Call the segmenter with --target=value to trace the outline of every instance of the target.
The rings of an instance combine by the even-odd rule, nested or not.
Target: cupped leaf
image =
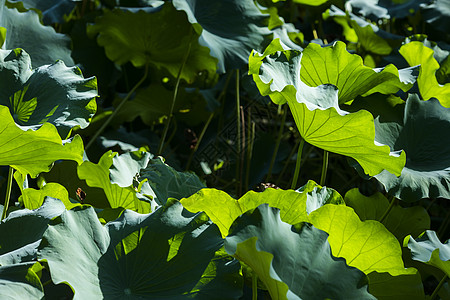
[[[21,197],[19,198],[19,202],[21,202],[24,207],[31,210],[39,208],[43,203],[46,196],[58,199],[62,201],[66,208],[66,209],[70,209],[76,206],[79,206],[80,204],[73,203],[69,200],[69,196],[68,192],[65,187],[57,183],[53,183],[49,182],[39,190],[30,188],[23,189]]]
[[[335,190],[325,187],[321,187],[312,181],[310,181],[298,192],[291,190],[271,189],[267,189],[263,192],[259,193],[251,191],[247,193],[238,200],[234,199],[226,193],[222,191],[214,189],[203,189],[189,198],[185,198],[180,201],[186,209],[192,212],[197,212],[204,211],[219,228],[223,237],[227,237],[231,225],[236,218],[244,213],[257,207],[261,204],[266,203],[273,207],[280,209],[281,213],[281,218],[283,221],[293,225],[308,220],[308,214],[326,203],[343,204],[343,199]]]
[[[299,232],[295,232],[289,224],[280,220],[280,209],[270,207],[266,204],[262,204],[253,211],[241,216],[234,222],[230,233],[225,241],[225,250],[252,268],[257,275],[259,279],[263,281],[273,299],[316,299],[335,298],[376,299],[367,292],[367,285],[360,284],[365,277],[364,273],[357,269],[346,265],[345,260],[334,257],[331,252],[326,233],[310,225],[304,225]]]
[[[313,225],[329,234],[328,240],[330,244],[333,255],[337,257],[341,257],[345,258],[348,265],[357,268],[367,274],[369,274],[374,271],[381,273],[386,272],[394,276],[405,274],[413,274],[418,271],[414,269],[405,269],[400,244],[393,234],[388,231],[381,223],[371,220],[367,220],[362,222],[352,208],[341,205],[325,205],[310,214],[310,221]]]
[[[53,162],[60,159],[73,160],[80,164],[83,160],[83,143],[81,137],[76,135],[71,142],[67,142],[63,145],[56,128],[51,123],[44,123],[39,129],[35,131],[31,129],[25,131],[16,125],[10,113],[8,107],[0,105],[0,120],[2,120],[0,124],[0,165],[9,165],[24,174],[30,174],[33,178],[42,172],[49,171]]]
[[[141,213],[149,213],[151,210],[151,205],[149,201],[143,201],[138,198],[136,194],[136,190],[132,186],[121,187],[117,184],[111,182],[109,169],[113,163],[113,158],[117,153],[108,150],[100,159],[98,165],[88,161],[83,162],[78,168],[77,173],[79,178],[86,181],[87,185],[91,187],[102,188],[105,194],[111,208],[119,208],[119,207],[132,210]],[[100,204],[91,198],[95,202],[89,203],[96,207]],[[109,207],[101,207],[105,209]]]
[[[42,206],[35,210],[23,209],[12,212],[0,224],[0,265],[10,265],[30,261],[36,258],[37,249],[40,243],[43,234],[46,230],[51,219],[60,215],[65,211],[64,205],[58,200],[53,198],[47,197]]]
[[[41,267],[39,263],[30,262],[28,263],[24,263],[6,266],[0,266],[0,298],[5,299],[43,299],[44,295],[44,290],[39,277],[36,273]]]
[[[385,186],[388,193],[404,201],[410,202],[417,201],[423,198],[450,198],[450,145],[445,139],[450,133],[450,108],[443,107],[437,99],[431,99],[427,101],[421,101],[417,95],[409,95],[404,111],[403,123],[383,122],[378,119],[376,123],[377,141],[390,146],[395,150],[404,149],[407,158],[405,167],[402,171],[401,176],[397,177],[385,171],[374,177]]]
[[[416,240],[410,236],[406,237],[404,241],[404,247],[408,247],[411,251],[411,255],[413,260],[419,261],[433,266],[438,268],[444,272],[450,278],[450,239],[444,244],[442,244],[437,236],[435,231],[427,230]]]
[[[164,205],[169,198],[181,199],[192,195],[202,189],[206,187],[196,174],[191,172],[179,172],[170,166],[164,163],[162,157],[158,157],[150,160],[146,168],[141,170],[140,175],[140,179],[147,179],[152,189],[156,195],[156,199],[153,199],[160,205]]]
[[[230,282],[230,275],[238,283],[238,262],[225,258],[215,257],[216,252],[223,244],[217,227],[209,222],[204,214],[186,215],[181,205],[177,202],[148,215],[141,215],[128,210],[117,220],[103,228],[92,208],[76,209],[66,212],[51,223],[39,250],[39,258],[48,261],[53,283],[68,282],[75,291],[74,299],[85,299],[98,298],[121,299],[149,298],[156,299],[168,298],[187,299],[195,296],[205,299],[214,299],[218,298],[234,299],[240,297],[239,284],[221,286],[221,282]]]
[[[421,233],[430,228],[430,217],[425,209],[420,206],[415,206],[407,208],[403,208],[397,204],[392,207],[389,213],[382,222],[389,231],[395,235],[401,243],[407,235],[411,235],[415,237],[419,236]],[[353,208],[362,221],[369,220],[380,220],[389,207],[389,201],[379,192],[369,197],[362,195],[356,187],[347,192],[344,198],[347,205]]]
[[[202,29],[199,41],[203,46],[207,46],[211,51],[211,55],[218,59],[218,72],[224,73],[233,69],[238,69],[246,64],[250,53],[252,49],[259,49],[265,38],[271,32],[264,24],[270,15],[261,13],[261,12],[252,0],[230,0],[226,1],[216,0],[174,0],[173,4],[177,10],[182,10],[186,12],[189,22],[193,24],[199,24]]]
[[[30,56],[20,48],[13,50],[0,50],[0,83],[2,87],[0,91],[0,105],[8,106],[16,123],[22,126],[32,126],[48,122],[55,125],[63,138],[67,137],[73,127],[78,126],[85,129],[96,111],[97,82],[95,77],[85,79],[77,67],[68,68],[61,60],[51,65],[42,66],[32,70]]]
[[[417,80],[420,93],[424,100],[428,100],[431,98],[437,98],[444,107],[450,108],[450,83],[442,85],[437,81],[436,75],[436,71],[440,68],[439,64],[433,56],[435,51],[425,46],[423,43],[417,41],[413,41],[402,46],[399,51],[400,53],[406,60],[410,66],[420,65],[420,71]]]
[[[207,77],[212,78],[216,72],[217,59],[210,56],[208,48],[200,45],[198,41],[199,35],[189,23],[185,13],[175,10],[171,3],[167,2],[161,8],[149,12],[142,10],[135,12],[119,9],[104,12],[103,16],[97,18],[95,24],[87,28],[89,35],[93,36],[98,34],[97,41],[99,45],[104,47],[108,58],[120,65],[130,62],[136,67],[140,67],[151,64],[157,67],[166,69],[173,77],[177,76],[185,56],[188,55],[186,62],[181,73],[180,77],[191,84],[199,74],[206,71]]]
[[[0,16],[0,26],[7,28],[6,39],[2,49],[7,49],[22,48],[29,53],[32,59],[33,68],[48,64],[52,64],[61,59],[67,65],[72,66],[74,63],[71,57],[70,42],[70,38],[62,34],[58,33],[50,26],[44,26],[40,23],[38,14],[34,11],[20,12],[15,9],[4,7]]]

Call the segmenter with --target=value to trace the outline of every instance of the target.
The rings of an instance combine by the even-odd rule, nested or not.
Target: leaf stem
[[[236,143],[237,147],[236,160],[236,180],[239,182],[236,186],[236,193],[238,197],[240,197],[242,189],[242,184],[240,181],[240,163],[241,141],[241,123],[240,118],[241,120],[240,103],[240,93],[239,89],[240,85],[239,76],[239,69],[236,69],[236,106],[237,128],[237,136]]]
[[[380,217],[379,222],[382,223],[384,223],[383,222],[389,214],[392,209],[396,203],[397,202],[395,197],[393,196],[391,196],[390,199],[390,203],[388,207],[382,216]]]
[[[146,80],[148,73],[148,64],[146,64],[144,74],[140,81],[136,83],[136,84],[114,110],[110,116],[108,118],[96,132],[85,147],[85,150],[89,149],[99,136],[105,129],[110,123],[120,110],[122,107],[128,100],[138,87]]]
[[[250,143],[247,149],[247,164],[246,169],[245,186],[248,190],[249,188],[249,180],[250,172],[251,162],[253,151],[254,142],[255,138],[255,122],[251,122],[251,129],[249,129]],[[250,122],[250,118],[249,116],[249,120]]]
[[[209,117],[203,128],[201,133],[199,136],[194,148],[191,152],[187,163],[186,165],[186,169],[184,170],[188,171],[189,169],[194,155],[198,149],[200,144],[209,125],[213,118],[214,114],[214,112],[212,112]]]
[[[283,113],[281,122],[277,138],[275,146],[271,160],[268,172],[266,179],[266,182],[269,182],[270,178],[272,174],[273,165],[274,165],[279,148],[281,141],[282,136],[285,125],[286,118],[287,112],[287,104],[286,104],[283,109],[282,113]]]
[[[191,48],[192,44],[192,38],[188,46],[188,49],[183,59],[182,65],[180,67],[179,71],[177,75],[177,79],[174,92],[170,110],[167,121],[165,125],[162,137],[157,151],[157,155],[161,155],[164,144],[173,114],[174,109],[179,87],[181,80],[181,75],[190,53]]]
[[[252,300],[257,300],[257,293],[258,289],[257,282],[257,275],[254,270],[252,276]]]
[[[301,136],[300,138],[301,140],[299,145],[297,157],[293,180],[292,179],[291,189],[295,189],[298,180],[300,169],[301,164],[301,160],[302,152],[304,144],[304,140]]]
[[[445,273],[443,277],[435,289],[430,297],[430,300],[434,300],[436,297],[439,291],[444,284],[447,280],[448,279],[448,275],[446,274]]]
[[[319,184],[322,186],[325,184],[327,170],[328,168],[329,152],[325,150],[324,149],[323,160],[321,175],[320,182]]]
[[[6,216],[8,208],[11,195],[12,186],[14,170],[10,165],[9,169],[7,185],[6,197],[5,200],[2,215],[0,221],[1,222],[4,218],[5,220]]]

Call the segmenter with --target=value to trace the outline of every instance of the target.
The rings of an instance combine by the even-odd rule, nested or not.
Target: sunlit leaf
[[[29,262],[31,263],[25,263],[6,266],[0,266],[0,298],[5,299],[42,299],[44,296],[44,290],[39,277],[33,269],[33,265],[39,265],[39,263]]]

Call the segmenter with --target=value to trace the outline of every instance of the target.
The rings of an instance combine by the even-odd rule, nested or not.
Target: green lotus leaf
[[[367,292],[367,285],[360,285],[361,280],[366,276],[358,269],[347,266],[345,260],[334,257],[331,252],[326,233],[310,225],[304,225],[299,232],[295,232],[289,224],[280,220],[280,209],[272,208],[267,204],[262,204],[253,211],[249,211],[234,222],[230,233],[225,241],[225,251],[242,261],[253,269],[259,279],[263,281],[270,294],[272,299],[323,299],[327,298],[360,299],[376,299]]]
[[[430,217],[425,209],[420,206],[415,206],[407,208],[403,208],[398,204],[393,206],[391,210],[382,223],[401,243],[407,235],[411,235],[415,237],[419,236],[421,233],[430,228]],[[380,220],[389,207],[389,201],[379,192],[369,197],[362,195],[356,187],[347,192],[344,198],[347,205],[353,208],[362,221],[369,220]]]
[[[227,1],[213,0],[174,0],[173,4],[177,10],[183,10],[187,14],[189,22],[197,26],[200,25],[202,29],[199,41],[202,45],[207,46],[211,51],[211,55],[218,59],[218,72],[224,73],[233,69],[238,69],[245,65],[252,49],[259,49],[264,40],[271,32],[264,24],[270,15],[261,13],[261,12],[252,0],[231,0]]]
[[[121,187],[117,184],[111,182],[110,175],[110,170],[109,170],[113,163],[113,158],[117,153],[108,150],[100,159],[98,164],[87,161],[84,162],[78,167],[77,172],[79,178],[86,181],[87,185],[91,187],[102,188],[109,203],[109,207],[101,207],[102,208],[120,208],[129,209],[141,213],[149,213],[151,210],[151,204],[147,201],[143,201],[138,198],[136,194],[136,190],[132,186]],[[96,202],[95,199],[91,199],[95,202],[89,203],[100,209],[100,207],[101,203]]]
[[[39,263],[29,262],[31,263],[25,263],[6,266],[0,266],[0,299],[44,299],[44,290],[39,277],[37,274],[42,268]]]
[[[162,157],[158,157],[150,160],[146,168],[141,170],[140,175],[140,179],[147,179],[152,189],[156,195],[156,199],[153,199],[160,205],[164,205],[169,198],[181,199],[192,195],[198,191],[206,187],[204,183],[200,180],[196,174],[191,172],[179,172],[170,166],[164,163]]]
[[[99,45],[104,47],[108,58],[120,65],[130,62],[136,67],[140,67],[150,64],[168,71],[173,77],[177,76],[187,51],[189,51],[188,57],[181,73],[180,77],[191,84],[199,74],[206,72],[208,78],[212,78],[216,72],[217,59],[210,56],[208,48],[200,45],[198,41],[199,35],[189,23],[185,13],[175,10],[171,3],[165,3],[162,8],[151,12],[141,10],[134,12],[118,9],[104,12],[103,16],[97,18],[95,24],[87,28],[89,36],[94,36],[98,34],[97,41]],[[140,30],[145,27],[148,30]]]
[[[410,236],[406,237],[404,241],[404,247],[408,247],[411,251],[411,255],[413,260],[419,261],[438,268],[444,272],[450,278],[450,239],[444,244],[442,244],[437,236],[435,231],[427,230],[416,240]]]
[[[8,106],[16,123],[22,126],[32,126],[48,122],[56,126],[62,137],[66,138],[73,127],[78,126],[85,129],[96,111],[97,82],[95,77],[84,78],[78,67],[67,68],[62,61],[49,65],[42,66],[32,70],[30,56],[24,51],[20,49],[10,50],[0,50],[0,80],[2,88],[0,90],[0,105]]]
[[[314,181],[310,181],[298,192],[291,190],[272,189],[270,188],[261,193],[249,191],[237,201],[226,193],[222,191],[214,189],[203,189],[188,198],[185,198],[180,201],[186,209],[192,212],[197,212],[204,211],[219,228],[223,237],[227,237],[231,225],[236,218],[244,213],[257,207],[261,204],[267,203],[272,207],[280,209],[281,213],[281,217],[283,221],[293,225],[308,220],[308,214],[326,203],[343,204],[343,199],[335,190],[317,185]]]
[[[51,219],[60,215],[65,211],[64,205],[57,199],[47,197],[42,206],[35,210],[23,209],[11,212],[0,224],[0,265],[10,265],[33,260],[36,258],[37,248],[41,241],[42,236],[46,229]]]
[[[294,3],[298,3],[300,4],[314,6],[318,6],[326,3],[329,0],[293,0]]]
[[[402,253],[400,245],[395,236],[391,233],[380,222],[371,220],[361,221],[352,208],[341,205],[325,205],[309,215],[310,222],[317,228],[321,229],[329,234],[328,240],[330,244],[333,255],[337,257],[344,257],[348,265],[357,268],[367,274],[369,274],[374,271],[381,273],[386,272],[394,276],[405,274],[413,274],[418,271],[412,268],[405,269],[402,258]]]
[[[420,71],[417,80],[420,93],[424,100],[428,100],[431,98],[437,98],[444,107],[450,108],[450,83],[442,85],[437,81],[436,75],[436,71],[440,68],[439,64],[433,56],[435,51],[425,46],[423,43],[417,41],[413,41],[402,46],[399,51],[400,53],[406,60],[410,66],[420,65]]]
[[[375,129],[372,115],[364,110],[353,113],[349,113],[340,109],[338,103],[339,93],[334,85],[322,85],[315,87],[310,87],[302,81],[303,63],[308,47],[302,53],[291,50],[283,50],[278,40],[274,40],[262,55],[254,52],[250,58],[250,71],[262,95],[269,95],[275,103],[288,103],[301,136],[309,143],[325,150],[354,158],[360,163],[366,173],[372,176],[378,174],[385,169],[399,176],[405,163],[405,152],[391,152],[388,146],[381,145],[375,141]],[[333,48],[324,49],[317,45],[309,44],[310,61],[319,61],[314,66],[320,70],[327,69],[324,64],[325,60],[332,61],[331,65],[338,66],[334,62],[340,61],[340,67],[346,63],[331,55],[335,52],[342,53],[342,59],[346,58],[352,60],[353,67],[364,73],[382,74],[361,65],[361,60],[346,52],[344,44],[337,42]],[[356,84],[353,79],[347,78],[357,92],[350,91],[346,92],[355,96],[359,93],[365,93],[380,89],[374,84],[363,91],[359,88],[365,84]],[[338,72],[334,73],[330,69],[330,74],[336,76],[335,80],[346,81],[338,76]],[[331,76],[325,72],[320,75],[326,79]],[[323,57],[313,53],[317,51],[328,56]],[[392,84],[387,81],[385,88]],[[350,68],[345,71],[350,73]],[[360,74],[359,80],[364,75]],[[308,77],[313,78],[314,74]]]
[[[52,0],[48,1],[30,0],[22,0],[24,7],[28,9],[37,9],[41,11],[43,16],[43,20],[44,24],[49,25],[55,23],[63,23],[64,21],[63,15],[69,15],[75,7],[75,1],[69,0]],[[18,0],[8,0],[9,2],[14,3],[18,3]]]
[[[6,28],[2,27],[0,27],[0,48],[1,48],[6,38]]]
[[[34,11],[20,12],[16,8],[1,7],[4,9],[0,13],[0,26],[7,29],[5,41],[2,49],[9,49],[22,48],[31,56],[33,68],[48,64],[52,64],[61,59],[66,65],[73,66],[74,64],[71,55],[70,45],[71,43],[70,38],[62,34],[58,33],[50,26],[44,26],[40,23],[38,14]]]
[[[23,189],[21,197],[19,198],[19,202],[21,202],[24,207],[31,210],[39,208],[43,203],[46,196],[58,199],[62,201],[67,210],[77,206],[81,205],[73,203],[69,200],[69,196],[68,192],[65,187],[57,183],[48,183],[40,189],[36,189],[30,188]]]
[[[55,284],[66,282],[72,286],[75,292],[74,299],[133,299],[140,298],[163,299],[187,299],[197,296],[204,299],[236,299],[241,297],[239,284],[221,286],[223,282],[230,281],[230,277],[238,283],[239,263],[226,258],[215,257],[216,252],[221,248],[223,241],[216,226],[210,223],[204,214],[186,215],[180,203],[176,202],[149,215],[140,215],[127,209],[119,219],[103,227],[98,220],[93,208],[74,209],[53,220],[45,234],[38,253],[39,259],[45,259],[48,263],[52,279]],[[215,264],[215,272],[209,267]]]
[[[450,25],[449,20],[450,15],[449,2],[448,0],[436,0],[421,7],[421,13],[425,22],[431,25],[433,29],[436,29],[442,32],[446,33]]]
[[[2,120],[0,124],[0,165],[9,165],[23,174],[29,174],[34,178],[40,173],[50,170],[51,165],[54,161],[62,159],[73,160],[80,164],[83,160],[83,143],[81,137],[76,135],[71,142],[67,142],[63,145],[56,128],[51,123],[44,123],[39,129],[35,131],[31,129],[25,131],[16,125],[7,107],[0,105],[0,120]]]
[[[429,0],[404,0],[400,1],[392,0],[388,1],[370,0],[361,1],[357,0],[350,0],[346,3],[352,7],[352,11],[364,17],[371,19],[375,21],[381,19],[398,19],[407,17],[416,14],[419,9],[424,6],[425,3],[430,2]]]
[[[443,137],[450,135],[450,108],[443,107],[437,99],[431,99],[423,102],[416,94],[410,94],[405,105],[403,122],[399,123],[393,122],[383,122],[378,119],[376,123],[377,141],[390,146],[395,150],[404,149],[407,157],[405,168],[403,169],[400,178],[385,171],[374,177],[385,186],[388,193],[404,201],[410,202],[417,201],[423,198],[450,198],[450,145]]]
[[[414,274],[407,274],[395,276],[392,276],[388,273],[381,273],[373,272],[368,275],[369,288],[369,292],[379,300],[390,300],[394,299],[399,300],[425,300],[424,288],[422,281],[421,274],[418,272]]]

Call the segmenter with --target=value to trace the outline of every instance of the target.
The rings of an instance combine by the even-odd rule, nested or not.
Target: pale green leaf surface
[[[360,163],[366,173],[372,176],[380,173],[385,169],[399,176],[406,160],[404,152],[396,153],[390,151],[389,147],[375,142],[375,130],[373,116],[368,112],[363,110],[353,113],[345,112],[339,108],[339,93],[334,86],[329,84],[312,87],[303,82],[303,58],[309,52],[309,66],[314,71],[308,72],[310,80],[317,79],[317,85],[326,82],[341,85],[350,84],[362,93],[366,93],[368,89],[373,89],[374,85],[363,92],[360,87],[366,84],[356,84],[354,79],[339,77],[337,69],[342,69],[349,74],[358,74],[353,70],[360,70],[364,73],[380,74],[367,67],[363,67],[359,57],[355,57],[348,53],[342,43],[336,43],[333,48],[322,48],[318,45],[311,44],[302,53],[289,50],[284,51],[278,40],[274,40],[262,55],[254,52],[249,61],[250,71],[262,95],[269,95],[275,103],[288,103],[299,131],[303,138],[309,143],[325,150],[354,158]],[[335,52],[341,54],[344,60],[342,65],[335,62],[340,60],[333,56]],[[331,69],[325,72],[317,73],[316,65],[322,70]],[[330,68],[325,66],[325,61],[332,61]],[[335,81],[342,80],[341,84]]]
[[[434,52],[433,50],[427,47],[422,43],[417,41],[413,41],[402,46],[399,51],[400,53],[406,60],[410,66],[420,65],[420,71],[417,80],[420,93],[424,100],[428,100],[431,98],[437,98],[444,107],[450,108],[450,83],[442,85],[438,83],[436,76],[436,71],[440,68],[439,64],[433,56]]]
[[[5,300],[26,299],[43,299],[44,295],[44,290],[40,279],[33,269],[34,261],[29,263],[25,263],[6,266],[0,266],[0,298]]]
[[[50,170],[51,165],[54,161],[62,159],[69,160],[73,160],[80,164],[83,160],[83,143],[81,137],[77,135],[73,138],[71,142],[67,142],[63,145],[56,128],[51,123],[45,123],[36,131],[30,129],[25,131],[18,127],[15,123],[8,108],[0,105],[0,120],[2,120],[0,124],[0,165],[9,165],[21,172],[23,174],[29,174],[34,178],[40,173]]]
[[[22,48],[29,53],[32,59],[32,63],[34,68],[47,64],[52,64],[61,59],[66,65],[73,66],[74,62],[71,57],[71,41],[69,37],[56,32],[51,26],[44,26],[40,23],[38,14],[34,11],[20,12],[16,9],[5,7],[0,12],[0,26],[7,28],[6,37],[3,49],[7,49]]]
[[[208,48],[200,45],[198,41],[199,35],[189,23],[185,13],[175,10],[171,2],[166,2],[161,9],[151,12],[141,10],[134,12],[118,9],[111,11],[106,11],[102,16],[97,18],[95,23],[87,28],[89,36],[94,36],[98,34],[97,41],[99,45],[104,47],[108,58],[120,65],[130,62],[136,67],[140,67],[150,64],[168,71],[172,76],[176,77],[191,42],[191,48],[186,63],[180,77],[190,83],[194,82],[199,72],[206,72],[206,76],[212,78],[216,71],[217,59],[210,56]]]
[[[6,38],[6,28],[2,27],[0,27],[0,48],[1,48]]]
[[[22,194],[19,200],[23,205],[26,208],[31,210],[39,208],[43,203],[46,196],[58,199],[62,201],[68,211],[73,207],[81,205],[79,204],[75,204],[70,201],[68,192],[65,187],[57,183],[50,182],[46,184],[46,185],[39,189],[27,188],[22,191]]]
[[[142,215],[128,210],[124,212],[120,218],[103,227],[92,208],[82,209],[76,208],[65,213],[51,223],[39,250],[39,259],[44,259],[48,262],[54,283],[67,282],[75,289],[75,299],[134,299],[138,298],[165,299],[187,299],[197,295],[201,299],[214,299],[218,297],[229,299],[240,298],[239,285],[226,285],[222,287],[220,283],[229,280],[229,276],[236,276],[239,269],[238,262],[227,259],[214,258],[216,252],[223,244],[217,227],[209,222],[204,214],[184,214],[182,205],[176,202],[148,215]],[[216,271],[207,268],[210,263],[216,264]],[[211,278],[202,277],[206,270]]]
[[[50,65],[41,66],[32,70],[30,56],[24,50],[16,49],[14,50],[0,50],[0,104],[9,107],[12,116],[17,124],[29,127],[47,122],[54,124],[63,138],[67,137],[73,127],[78,126],[85,129],[96,111],[97,82],[95,77],[85,79],[78,67],[67,68],[62,60]]]
[[[308,220],[307,214],[326,203],[331,203],[338,204],[342,203],[342,199],[338,193],[332,189],[321,187],[312,181],[309,181],[300,192],[290,190],[272,189],[270,188],[261,193],[249,191],[237,201],[226,193],[222,191],[214,189],[203,189],[189,198],[185,198],[180,201],[186,209],[192,212],[204,211],[219,228],[224,238],[228,235],[230,226],[237,217],[249,210],[254,209],[263,203],[267,203],[272,207],[280,209],[281,213],[281,217],[284,222],[294,225]]]
[[[77,172],[79,178],[86,181],[87,185],[91,187],[102,188],[105,194],[111,208],[117,208],[121,207],[142,213],[149,213],[151,210],[151,205],[149,202],[140,200],[136,194],[136,190],[130,186],[126,187],[121,187],[117,184],[111,182],[109,169],[113,163],[113,158],[117,153],[108,150],[100,159],[98,164],[86,161],[78,167]],[[92,204],[97,207],[95,202]],[[95,199],[90,200],[95,201]]]
[[[64,15],[68,16],[75,7],[75,1],[69,0],[49,0],[45,1],[35,0],[25,0],[21,1],[27,9],[38,9],[42,12],[43,18],[43,22],[47,25],[55,23],[64,23]],[[15,3],[19,2],[18,0],[11,0],[8,2]]]
[[[438,268],[444,272],[450,278],[450,240],[448,240],[443,245],[438,238],[435,231],[427,230],[420,238],[415,239],[410,236],[404,239],[404,246],[409,248],[411,252],[412,259],[418,261],[431,265]]]
[[[404,274],[413,274],[417,271],[414,269],[405,269],[402,258],[402,253],[400,245],[398,241],[393,234],[388,231],[382,224],[377,221],[369,220],[362,222],[352,208],[340,205],[325,205],[310,214],[310,221],[313,225],[329,234],[328,240],[330,244],[333,255],[337,257],[341,257],[345,258],[348,265],[355,267],[367,274],[376,271],[380,273],[387,272],[394,276]]]
[[[330,246],[327,240],[328,234],[310,225],[304,225],[298,233],[293,230],[290,224],[281,221],[279,209],[269,207],[266,203],[257,207],[253,212],[249,212],[237,219],[233,225],[230,233],[225,241],[225,250],[230,254],[249,265],[268,289],[272,299],[323,299],[328,298],[333,299],[337,298],[350,299],[376,299],[368,293],[366,285],[358,285],[365,274],[358,269],[347,266],[344,259],[335,258],[331,253]]]
[[[430,217],[425,209],[420,206],[416,206],[404,208],[397,204],[391,210],[382,223],[401,243],[405,237],[410,234],[416,237],[426,230],[430,228]],[[344,197],[346,204],[354,209],[356,213],[362,221],[369,220],[379,220],[385,213],[389,206],[389,201],[379,192],[369,197],[362,195],[357,188],[348,191]]]

